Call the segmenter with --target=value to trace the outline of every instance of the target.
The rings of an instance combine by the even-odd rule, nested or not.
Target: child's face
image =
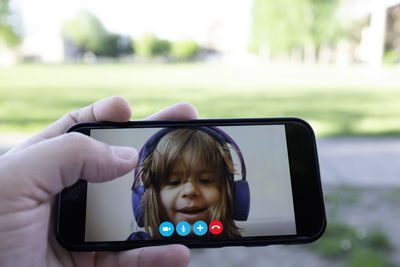
[[[212,169],[204,164],[191,164],[190,152],[184,152],[182,160],[176,163],[173,168],[170,176],[161,187],[160,194],[161,203],[171,222],[176,225],[179,221],[186,221],[191,224],[199,220],[207,220],[210,212],[210,208],[218,202],[220,198],[220,177],[218,177],[218,170]],[[185,169],[188,174],[185,176]]]

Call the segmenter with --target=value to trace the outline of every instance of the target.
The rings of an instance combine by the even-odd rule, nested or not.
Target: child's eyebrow
[[[202,169],[194,171],[194,173],[199,174],[208,174],[212,173],[211,174],[216,172],[216,170],[208,169]],[[182,171],[173,171],[172,170],[171,175],[183,175],[186,173]]]
[[[171,175],[181,175],[185,173],[182,171],[173,171],[172,170]]]
[[[210,169],[202,169],[197,171],[195,172],[197,173],[201,173],[199,174],[208,173],[212,173],[216,172]]]

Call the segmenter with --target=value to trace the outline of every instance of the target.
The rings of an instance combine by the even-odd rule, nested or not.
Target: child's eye
[[[213,181],[210,179],[206,178],[203,178],[199,179],[199,182],[202,184],[209,184]]]
[[[172,186],[176,186],[180,184],[180,180],[168,180],[167,183],[167,185]]]

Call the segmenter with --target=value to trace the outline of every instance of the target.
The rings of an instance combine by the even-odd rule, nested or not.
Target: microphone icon
[[[177,233],[181,236],[186,236],[190,233],[191,229],[191,227],[189,223],[185,221],[182,221],[178,223],[176,227]]]

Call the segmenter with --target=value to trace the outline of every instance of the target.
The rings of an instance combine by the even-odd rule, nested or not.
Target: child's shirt
[[[137,231],[139,232],[133,232],[127,239],[127,241],[146,240],[150,240],[150,238],[148,234],[146,232],[142,231]]]

